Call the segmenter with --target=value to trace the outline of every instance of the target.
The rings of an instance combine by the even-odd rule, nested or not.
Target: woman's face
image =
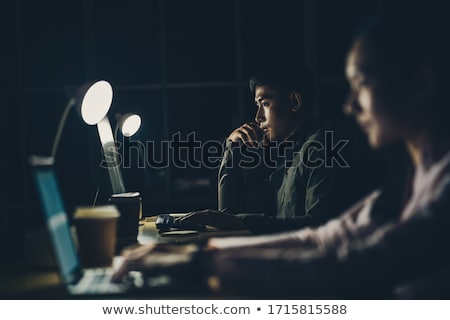
[[[395,80],[393,80],[387,68],[383,68],[378,58],[374,55],[369,54],[367,49],[364,49],[362,44],[358,41],[354,45],[348,55],[346,67],[346,76],[350,86],[351,90],[345,106],[345,112],[354,116],[357,122],[367,136],[370,144],[373,148],[378,148],[385,145],[403,138],[403,133],[402,126],[392,111],[398,108],[398,103],[404,103],[400,93],[396,89]]]

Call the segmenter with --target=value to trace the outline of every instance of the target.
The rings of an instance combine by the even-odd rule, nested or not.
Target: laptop
[[[83,268],[80,261],[59,187],[53,158],[47,157],[31,156],[30,161],[32,172],[38,192],[47,229],[52,245],[61,280],[71,295],[86,296],[98,295],[103,296],[126,294],[127,297],[144,295],[147,299],[150,296],[171,296],[184,297],[194,294],[200,296],[211,293],[206,281],[199,281],[194,277],[174,277],[165,273],[148,275],[135,271],[130,272],[128,277],[120,284],[110,282],[115,267],[89,269]],[[116,257],[120,263],[121,257]]]
[[[113,267],[105,268],[83,269],[80,261],[59,187],[52,158],[33,156],[30,159],[33,177],[37,188],[39,198],[41,203],[47,230],[49,234],[61,281],[67,288],[70,294],[118,294],[127,292],[143,286],[142,276],[138,272],[134,272],[121,284],[111,283],[111,277],[114,271]]]

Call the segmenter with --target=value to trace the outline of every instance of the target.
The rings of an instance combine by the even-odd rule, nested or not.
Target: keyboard
[[[124,292],[130,288],[137,286],[138,281],[137,274],[132,273],[123,283],[112,283],[111,280],[113,273],[113,268],[94,268],[92,269],[86,269],[82,277],[76,284],[70,285],[69,289],[71,293],[76,294],[111,294]]]
[[[178,219],[178,218],[172,215],[168,214],[160,214],[157,218],[155,223],[157,228],[160,232],[164,232],[176,230],[187,230],[206,231],[206,225],[187,223],[181,223]]]

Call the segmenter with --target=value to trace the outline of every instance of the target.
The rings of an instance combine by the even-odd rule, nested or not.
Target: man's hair
[[[257,87],[266,85],[271,87],[279,94],[286,97],[295,91],[301,95],[303,112],[310,114],[313,114],[316,98],[316,88],[314,78],[311,71],[306,66],[292,63],[293,64],[279,63],[272,63],[272,64],[265,66],[257,73],[250,77],[249,82],[249,87],[252,94],[254,95]]]

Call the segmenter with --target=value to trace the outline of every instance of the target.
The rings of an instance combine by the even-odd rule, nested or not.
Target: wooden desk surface
[[[219,237],[242,236],[251,235],[250,231],[246,230],[224,231],[220,231],[214,228],[207,227],[207,231],[203,232],[189,232],[185,233],[181,232],[171,232],[159,233],[155,223],[157,217],[148,217],[143,219],[142,224],[139,231],[138,241],[142,244],[154,242],[165,243],[186,243],[199,241],[203,241],[213,237]]]
[[[22,261],[14,261],[16,262],[2,263],[0,266],[0,298],[5,299],[51,299],[64,298],[67,294],[64,287],[61,285],[58,274],[57,269],[33,267]]]

